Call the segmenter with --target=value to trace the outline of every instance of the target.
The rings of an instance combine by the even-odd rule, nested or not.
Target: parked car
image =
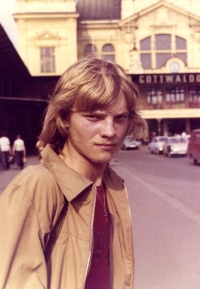
[[[187,141],[185,137],[176,136],[174,137],[168,137],[165,142],[163,146],[163,154],[170,157],[176,155],[186,156],[187,154],[187,149],[188,145]]]
[[[121,147],[123,150],[132,149],[139,149],[139,148],[141,145],[142,144],[141,141],[135,140],[134,140],[132,136],[126,136],[123,142],[122,143]]]
[[[191,161],[195,164],[197,164],[200,159],[200,129],[196,129],[191,132],[191,133],[188,145],[188,148],[187,153]]]
[[[163,145],[165,142],[167,138],[168,137],[162,136],[156,136],[158,137],[154,137],[150,143],[148,144],[148,148],[151,153],[162,154],[163,152]]]

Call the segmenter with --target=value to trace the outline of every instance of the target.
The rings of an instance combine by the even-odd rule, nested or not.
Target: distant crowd
[[[19,169],[23,169],[24,165],[26,161],[26,150],[24,142],[22,139],[20,134],[17,135],[15,140],[13,144],[13,146],[11,146],[10,141],[6,133],[5,132],[1,135],[0,139],[0,143],[1,161],[4,171],[10,169],[10,164],[13,164],[15,161]]]
[[[20,134],[17,134],[15,139],[12,146],[11,142],[6,132],[2,132],[0,136],[0,161],[4,170],[9,170],[11,164],[16,164],[19,170],[23,169],[27,159],[26,158],[27,152],[26,148],[25,143]],[[41,153],[45,146],[45,144],[43,141],[38,139],[35,145],[36,150],[37,149],[38,153],[38,157],[41,162],[42,162],[41,157]]]

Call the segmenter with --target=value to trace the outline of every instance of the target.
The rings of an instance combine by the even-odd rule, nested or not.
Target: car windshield
[[[173,138],[169,139],[169,143],[186,143],[186,139],[185,138],[181,138],[177,137],[179,138]]]
[[[177,138],[171,138],[173,139],[169,139],[169,143],[179,143],[179,139]]]
[[[165,142],[167,138],[165,137],[160,137],[158,140],[158,141]]]
[[[184,138],[181,138],[180,141],[182,143],[186,143],[188,141]]]
[[[126,136],[125,140],[127,141],[131,141],[132,140],[132,136]]]

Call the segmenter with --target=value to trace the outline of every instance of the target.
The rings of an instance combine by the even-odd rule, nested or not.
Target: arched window
[[[151,37],[148,37],[140,41],[140,49],[142,53],[141,52],[141,57],[142,67],[145,69],[151,69],[152,67],[152,63],[151,46]],[[146,52],[143,52],[144,51]]]
[[[171,51],[171,35],[169,34],[158,34],[156,35],[155,36],[156,55],[156,68],[160,68],[165,65],[166,61],[172,56]]]
[[[141,59],[142,65],[144,69],[150,69],[154,68],[159,69],[163,66],[165,65],[166,61],[170,58],[174,56],[179,57],[187,66],[187,43],[185,39],[178,36],[173,36],[170,34],[155,34],[157,35],[150,36],[145,38],[140,41],[140,47]],[[175,42],[175,45],[171,44]]]
[[[176,56],[183,60],[184,63],[187,64],[187,54],[186,52],[187,48],[187,44],[186,40],[178,36],[177,35],[175,39],[176,47]],[[185,52],[182,51],[185,50]]]
[[[111,44],[105,44],[102,48],[102,58],[106,59],[107,60],[111,60],[109,61],[115,62],[115,50],[113,45]]]
[[[97,50],[95,45],[91,44],[87,44],[84,49],[84,56],[91,55],[96,55]]]

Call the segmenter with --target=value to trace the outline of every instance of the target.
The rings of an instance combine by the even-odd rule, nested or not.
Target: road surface
[[[159,155],[152,155],[148,152],[147,147],[143,147],[138,151],[121,151],[114,158],[110,165],[125,179],[126,185],[128,190],[133,222],[135,262],[135,276],[134,289],[200,289],[200,166],[195,166],[189,163],[188,157],[169,158]]]

